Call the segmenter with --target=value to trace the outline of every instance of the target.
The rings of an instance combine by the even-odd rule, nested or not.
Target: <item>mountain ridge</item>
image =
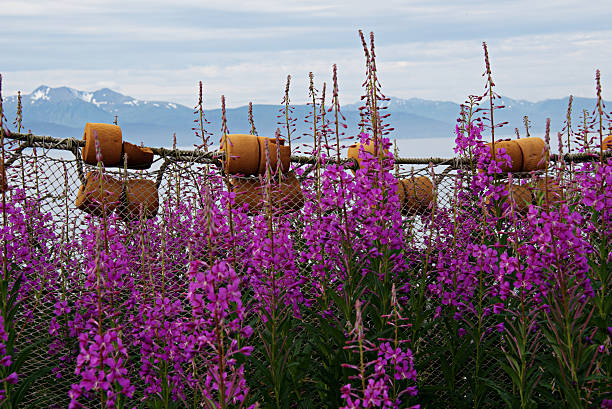
[[[193,129],[195,116],[192,108],[173,102],[139,100],[105,87],[95,91],[83,91],[64,86],[53,88],[42,84],[29,94],[22,95],[24,129],[31,129],[32,133],[60,137],[78,137],[82,133],[86,122],[113,123],[116,114],[126,140],[141,142],[153,146],[168,146],[172,144],[172,136],[175,132],[180,146],[187,146],[200,142]],[[450,101],[439,101],[416,98],[405,99],[393,97],[381,104],[391,114],[388,120],[395,130],[389,136],[393,138],[443,138],[452,137],[461,105]],[[509,125],[496,132],[501,136],[512,136],[516,127],[524,134],[523,118],[526,114],[530,118],[532,134],[543,133],[547,116],[552,119],[552,130],[561,130],[566,114],[569,97],[532,102],[501,97],[506,108],[495,111],[496,122],[509,121]],[[253,106],[256,129],[263,135],[274,135],[277,126],[283,130],[278,120],[280,105],[268,104],[258,104]],[[250,129],[248,121],[248,106],[227,109],[227,117],[230,133],[248,133]],[[307,105],[294,105],[293,117],[298,119],[292,139],[313,140],[309,134],[309,126],[303,120],[313,109]],[[345,104],[341,108],[347,123],[346,136],[358,134],[359,103]],[[221,120],[221,109],[205,109],[205,116],[210,123],[207,127],[209,131],[214,130],[211,140],[215,143],[218,139]],[[596,98],[573,97],[573,123],[577,122],[577,115],[584,109],[593,110]],[[4,98],[4,112],[14,130],[12,118],[16,117],[17,95]]]

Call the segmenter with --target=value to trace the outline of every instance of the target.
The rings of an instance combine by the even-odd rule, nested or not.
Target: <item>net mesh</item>
[[[5,169],[9,185],[24,189],[27,196],[37,198],[41,213],[50,214],[57,234],[73,241],[88,229],[89,214],[100,214],[100,203],[104,202],[107,213],[114,212],[127,221],[154,216],[165,202],[190,202],[201,208],[202,199],[197,188],[199,179],[208,172],[223,172],[218,162],[202,160],[206,155],[177,158],[159,156],[150,169],[134,170],[119,168],[106,168],[101,179],[98,167],[84,163],[78,149],[57,150],[53,144],[39,144],[35,150],[29,148],[16,153],[10,166]],[[395,171],[396,178],[402,181],[399,194],[404,196],[404,227],[414,238],[415,245],[423,244],[430,233],[428,220],[435,191],[435,208],[440,212],[449,211],[454,200],[457,181],[457,167],[446,162],[434,165],[397,165]],[[455,380],[441,379],[442,367],[451,361],[450,356],[440,356],[432,346],[444,342],[442,323],[431,323],[416,352],[420,391],[438,402],[438,407],[446,407],[452,396],[455,400],[468,395],[470,378],[473,374],[474,356],[465,357],[463,361],[456,362]],[[313,164],[295,162],[292,168],[304,170],[303,175],[299,178],[292,174],[266,192],[259,177],[232,177],[227,187],[236,193],[236,204],[249,206],[251,214],[261,212],[267,197],[272,197],[282,210],[291,216],[297,227],[305,200],[302,188],[304,178],[314,178]],[[73,362],[61,362],[60,358],[68,353],[67,345],[58,345],[54,355],[50,355],[48,344],[37,344],[23,370],[23,379],[39,370],[42,362],[57,360],[51,365],[64,370],[51,371],[37,380],[25,400],[24,407],[39,408],[63,408],[68,407],[70,384],[78,381],[73,374]],[[48,333],[54,306],[40,293],[30,304],[28,316],[20,317],[21,330],[18,349],[37,343],[42,334]],[[496,355],[504,341],[500,334],[492,333],[491,354],[485,354],[488,377],[504,379],[505,374],[497,364]],[[186,272],[177,267],[175,285],[168,289],[168,296],[178,298],[185,295],[185,286],[178,278]],[[484,407],[494,407],[501,404],[492,392],[486,397]],[[294,237],[298,248],[303,245],[299,231]],[[433,310],[436,306],[433,301],[426,307]],[[129,403],[139,407],[140,401]],[[14,146],[7,146],[8,151],[14,150]]]

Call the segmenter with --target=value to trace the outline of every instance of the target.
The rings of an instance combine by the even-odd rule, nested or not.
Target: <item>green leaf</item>
[[[19,380],[16,388],[13,394],[11,394],[11,400],[12,406],[16,408],[21,407],[21,403],[25,397],[33,383],[39,379],[47,375],[52,372],[52,367],[48,366],[49,367],[43,367],[31,374],[24,380]]]
[[[19,372],[21,368],[25,362],[30,356],[33,350],[34,350],[42,344],[46,342],[49,339],[46,337],[40,339],[34,343],[30,344],[26,347],[17,353],[12,355],[13,361],[10,367],[9,372]]]
[[[512,396],[506,392],[504,388],[500,386],[495,382],[489,379],[485,378],[479,378],[481,382],[483,382],[497,392],[500,397],[510,408],[517,407],[517,398]],[[520,407],[520,401],[519,404]]]

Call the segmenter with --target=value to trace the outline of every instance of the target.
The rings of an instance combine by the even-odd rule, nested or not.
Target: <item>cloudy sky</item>
[[[383,91],[388,95],[404,98],[414,97],[461,102],[468,94],[481,93],[483,64],[482,40],[487,42],[498,93],[514,98],[536,101],[570,95],[594,96],[594,69],[601,69],[605,96],[610,99],[612,70],[612,0],[592,0],[586,3],[562,0],[422,0],[116,0],[1,0],[0,5],[0,71],[3,76],[3,93],[10,96],[19,90],[28,94],[39,85],[66,86],[88,91],[107,87],[139,99],[170,101],[193,106],[197,100],[197,82],[204,81],[206,107],[218,107],[223,93],[230,107],[253,103],[277,103],[281,101],[287,74],[293,77],[292,101],[299,104],[307,99],[307,72],[313,71],[319,90],[323,81],[330,81],[332,64],[338,64],[342,103],[357,102],[364,73],[363,52],[357,30],[375,33],[378,65]]]

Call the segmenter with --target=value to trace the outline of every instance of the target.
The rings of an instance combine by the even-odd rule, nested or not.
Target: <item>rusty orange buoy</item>
[[[117,125],[101,123],[87,123],[84,131],[83,138],[85,145],[82,150],[82,154],[84,162],[91,165],[97,165],[95,141],[94,133],[96,131],[100,146],[100,152],[102,156],[102,161],[105,166],[115,166],[121,164],[122,146],[122,135],[121,128]]]

